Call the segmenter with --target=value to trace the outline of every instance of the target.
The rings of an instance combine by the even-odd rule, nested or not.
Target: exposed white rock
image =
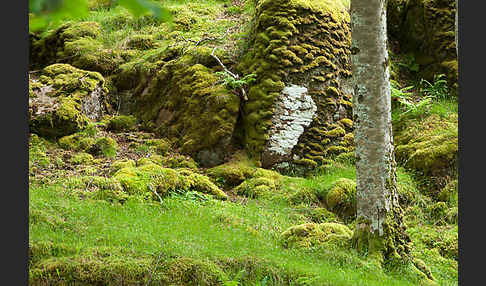
[[[270,139],[267,143],[264,156],[265,165],[269,164],[272,165],[291,155],[292,148],[297,144],[300,136],[304,131],[304,128],[310,125],[317,110],[317,107],[311,96],[307,94],[307,88],[296,85],[291,85],[284,88],[276,101],[273,118],[272,119],[272,125],[269,131],[270,135]]]

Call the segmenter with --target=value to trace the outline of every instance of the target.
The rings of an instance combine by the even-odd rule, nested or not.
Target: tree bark
[[[381,259],[391,257],[401,258],[409,253],[409,239],[404,230],[402,211],[398,203],[398,198],[396,186],[396,166],[394,154],[391,119],[391,107],[386,22],[386,0],[352,0],[351,5],[351,23],[352,43],[351,54],[354,93],[353,98],[353,110],[357,181],[357,226],[354,237],[355,246],[359,249],[365,249],[369,252],[380,255]]]

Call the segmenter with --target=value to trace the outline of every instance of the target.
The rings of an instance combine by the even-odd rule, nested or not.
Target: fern
[[[447,81],[444,74],[440,74],[438,75],[434,75],[434,78],[433,83],[431,83],[423,78],[420,83],[421,91],[423,93],[428,96],[438,99],[445,99],[448,97],[449,93],[447,83]]]
[[[235,90],[243,88],[244,86],[248,86],[252,82],[256,81],[256,74],[249,74],[239,79],[236,79],[230,75],[230,74],[225,71],[221,72],[216,72],[215,74],[219,76],[223,81],[225,84],[227,88]]]

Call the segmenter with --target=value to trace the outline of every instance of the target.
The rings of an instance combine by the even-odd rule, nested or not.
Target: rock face
[[[400,48],[405,52],[413,53],[417,62],[420,66],[420,75],[430,81],[433,79],[433,75],[441,73],[446,74],[452,91],[455,95],[457,93],[458,71],[458,65],[456,52],[455,33],[455,0],[390,0],[388,3],[387,13],[388,17],[388,30],[391,39],[397,39],[400,43]]]
[[[59,137],[72,134],[84,128],[90,120],[99,120],[106,109],[105,98],[108,91],[105,86],[103,77],[98,72],[91,72],[78,69],[66,64],[55,64],[42,69],[40,77],[29,79],[29,127],[32,133],[36,133],[41,136],[54,137]]]
[[[346,83],[351,74],[351,65],[349,57],[351,40],[349,27],[350,19],[345,7],[339,1],[321,0],[317,1],[295,0],[259,0],[257,6],[256,21],[250,42],[250,48],[238,68],[245,74],[254,73],[258,75],[255,84],[249,88],[248,100],[243,107],[242,126],[243,140],[251,155],[267,168],[275,168],[285,171],[301,166],[315,166],[319,164],[325,164],[329,156],[335,156],[341,153],[352,151],[352,112],[351,93]]]

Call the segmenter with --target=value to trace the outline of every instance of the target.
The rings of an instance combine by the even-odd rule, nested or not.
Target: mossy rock
[[[457,224],[458,210],[457,206],[452,208],[448,206],[446,202],[437,202],[427,206],[425,212],[429,218],[430,222],[435,225]]]
[[[327,155],[325,151],[327,147],[338,144],[346,134],[352,131],[350,122],[352,114],[351,98],[345,82],[351,75],[350,49],[351,41],[349,25],[350,21],[349,13],[341,1],[330,1],[282,0],[276,1],[263,0],[257,1],[255,24],[252,29],[248,50],[237,67],[245,74],[257,74],[256,81],[249,87],[248,100],[243,107],[244,115],[241,122],[242,141],[252,157],[261,162],[263,167],[291,171],[301,169],[303,160],[309,160],[315,163],[305,165],[310,167],[326,164]],[[292,98],[298,93],[298,101]]]
[[[170,193],[179,192],[196,191],[212,195],[219,199],[226,199],[227,195],[211,182],[208,177],[195,173],[188,169],[177,170],[173,169],[165,168],[153,163],[147,163],[137,167],[126,167],[119,170],[112,177],[120,181],[126,192],[132,195],[138,195],[151,197],[157,199],[153,193],[155,192],[162,197],[168,196]]]
[[[123,190],[122,186],[119,181],[113,178],[110,178],[98,176],[82,176],[78,177],[72,177],[68,179],[65,183],[68,189],[68,190],[82,198],[88,198],[98,200],[106,200],[106,201],[123,203],[128,199],[129,195]]]
[[[169,281],[176,285],[196,285],[205,285],[209,286],[216,285],[221,285],[221,281],[227,281],[228,277],[220,267],[216,264],[214,262],[189,258],[177,258],[170,261],[166,274]]]
[[[134,160],[128,159],[121,159],[123,160],[118,160],[113,162],[110,167],[111,171],[111,173],[114,173],[119,170],[123,168],[131,167],[135,167],[136,166],[136,162]]]
[[[155,132],[157,136],[171,140],[175,148],[179,148],[181,153],[190,156],[203,166],[208,167],[223,163],[229,147],[238,115],[240,101],[239,96],[232,91],[227,89],[224,84],[216,74],[218,64],[211,55],[212,48],[204,47],[197,47],[182,54],[182,46],[177,46],[161,50],[158,60],[153,62],[149,60],[140,63],[141,67],[134,63],[128,63],[121,67],[122,71],[115,81],[121,90],[130,90],[134,93],[130,100],[132,103],[125,108],[141,119],[142,128]],[[126,81],[139,83],[138,86],[126,85]]]
[[[180,154],[173,154],[165,156],[161,156],[159,160],[156,162],[158,163],[165,167],[170,168],[186,168],[195,170],[198,168],[197,164],[191,157],[182,155]]]
[[[422,226],[411,227],[406,231],[409,232],[415,247],[418,251],[430,250],[434,250],[438,252],[438,254],[444,258],[458,260],[458,226],[456,225],[435,226],[427,225],[420,225]]]
[[[58,140],[58,143],[60,147],[66,150],[79,151],[88,151],[96,143],[96,139],[92,137],[87,136],[84,132],[79,132],[74,134],[66,136],[63,137]]]
[[[133,35],[127,40],[126,45],[128,48],[132,49],[143,50],[147,50],[155,48],[159,45],[157,43],[154,39],[153,35]]]
[[[413,170],[426,182],[430,181],[430,185],[424,185],[425,189],[435,197],[450,180],[458,177],[458,118],[457,114],[451,114],[445,117],[434,114],[422,118],[402,119],[394,125],[394,135],[395,151],[397,162],[409,169]]]
[[[146,143],[144,144],[154,147],[156,153],[162,155],[166,155],[171,149],[171,145],[167,140],[161,139],[150,139],[144,142]]]
[[[328,192],[326,196],[326,202],[329,209],[330,210],[345,218],[351,218],[355,216],[357,208],[356,201],[356,181],[345,178],[341,178],[336,181]]]
[[[270,196],[278,190],[277,185],[275,181],[269,178],[263,177],[258,177],[256,178],[251,178],[246,180],[235,188],[233,189],[238,195],[242,195],[251,198],[255,198],[266,197]]]
[[[121,115],[117,116],[114,116],[109,119],[107,123],[107,129],[111,131],[118,132],[126,131],[124,132],[135,131],[137,128],[137,118],[131,115]]]
[[[113,138],[109,137],[100,137],[96,139],[94,144],[90,147],[89,152],[97,156],[102,156],[106,157],[111,158],[115,157],[118,149],[119,148],[118,144]]]
[[[291,227],[281,234],[281,240],[284,246],[287,247],[308,248],[322,245],[326,246],[335,245],[333,246],[347,247],[354,232],[345,225],[337,223],[323,223],[319,224],[313,223],[307,223]]]
[[[277,182],[282,179],[282,175],[274,171],[256,167],[255,163],[250,160],[244,153],[238,153],[228,162],[211,168],[205,171],[212,179],[223,187],[232,188],[237,186],[247,179],[254,178],[259,178],[263,177]]]
[[[92,155],[84,152],[82,152],[74,155],[70,160],[72,164],[77,165],[88,165],[94,163],[94,159]]]
[[[37,80],[31,79],[28,84],[32,86],[32,92],[29,98],[29,127],[31,131],[39,135],[49,137],[60,137],[78,132],[88,126],[91,121],[99,119],[106,110],[105,96],[108,91],[105,86],[103,77],[98,73],[78,69],[68,64],[56,64],[45,67],[41,72],[40,76]]]
[[[312,209],[307,216],[308,216],[310,220],[314,223],[334,222],[338,221],[336,215],[325,208],[319,207]]]

